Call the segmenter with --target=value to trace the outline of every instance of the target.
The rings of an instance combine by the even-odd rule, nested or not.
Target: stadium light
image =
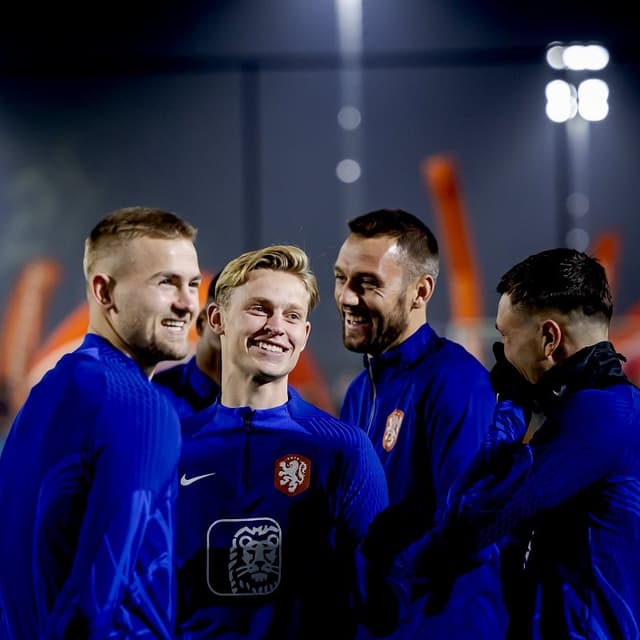
[[[573,81],[575,76],[604,69],[609,64],[609,52],[604,46],[597,44],[585,44],[575,43],[567,45],[554,41],[547,46],[546,61],[551,68],[564,74],[565,78],[551,81],[546,88],[546,113],[550,120],[559,123],[565,122],[579,115],[584,119],[590,121],[601,121],[607,116],[609,109],[608,99],[609,90],[605,81],[594,77],[590,77],[580,82],[578,86]]]

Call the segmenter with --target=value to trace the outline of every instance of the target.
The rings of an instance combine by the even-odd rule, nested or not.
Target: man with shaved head
[[[156,209],[137,207],[114,211],[92,229],[85,243],[84,269],[90,318],[87,334],[79,348],[61,359],[32,390],[12,426],[0,460],[0,636],[7,639],[54,638],[172,638],[175,621],[174,526],[180,434],[179,419],[169,400],[149,380],[159,361],[185,358],[188,351],[188,333],[197,310],[200,273],[194,241],[196,234],[194,227],[174,214]]]

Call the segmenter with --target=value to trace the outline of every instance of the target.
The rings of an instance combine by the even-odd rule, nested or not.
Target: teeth
[[[183,322],[185,321],[171,320],[166,320],[161,323],[165,326],[176,328],[183,328],[185,323]]]
[[[257,345],[260,348],[268,351],[280,353],[284,352],[283,348],[279,346],[264,342],[258,342]]]

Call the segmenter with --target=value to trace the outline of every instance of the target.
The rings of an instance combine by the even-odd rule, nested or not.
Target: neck
[[[581,330],[573,331],[569,329],[564,332],[562,341],[559,347],[553,355],[555,363],[557,364],[565,360],[581,350],[603,341],[609,341],[608,330],[607,326],[590,326]]]
[[[212,358],[197,351],[196,354],[196,363],[199,369],[212,380],[219,385],[221,384],[221,373],[220,369],[219,358],[215,358],[216,363],[212,364]]]
[[[248,406],[254,409],[270,409],[286,403],[288,399],[288,376],[267,381],[248,378],[230,373],[222,375],[221,396],[221,403],[230,408]]]
[[[104,339],[117,349],[130,358],[135,361],[147,377],[151,379],[158,363],[148,364],[140,361],[128,346],[113,329],[110,324],[90,321],[87,329],[87,333],[91,333],[99,336]]]

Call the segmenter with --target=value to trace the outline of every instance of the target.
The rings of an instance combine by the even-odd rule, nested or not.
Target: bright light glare
[[[561,70],[565,68],[563,58],[564,47],[558,44],[554,44],[549,47],[547,51],[546,58],[547,62],[552,69]]]
[[[573,91],[572,85],[565,81],[561,80],[553,80],[546,85],[545,92],[548,101],[563,101],[568,100],[571,98]]]
[[[356,108],[352,106],[344,106],[339,111],[337,117],[339,125],[346,130],[354,130],[361,124],[361,112]]]
[[[576,115],[577,109],[576,92],[574,86],[562,80],[555,80],[548,83],[545,90],[545,94],[547,99],[546,110],[547,117],[554,122],[565,122]]]
[[[578,71],[586,69],[586,61],[584,53],[585,46],[581,45],[571,45],[566,48],[563,54],[563,61],[567,69]]]
[[[596,71],[604,69],[608,64],[610,58],[608,50],[604,46],[596,44],[583,45],[579,44],[570,45],[566,46],[559,42],[553,42],[548,45],[546,57],[547,62],[551,68],[558,70],[568,69],[574,71],[583,71],[585,70]]]
[[[362,0],[334,0],[337,17],[340,48],[341,53],[346,54],[359,54],[362,50]]]
[[[609,108],[608,103],[609,90],[607,83],[599,79],[589,79],[582,82],[578,88],[578,105],[580,115],[587,120],[594,121],[598,121],[602,120],[607,116]]]
[[[563,54],[563,61],[567,68],[574,71],[589,70],[600,70],[607,66],[609,59],[609,54],[607,49],[599,45],[571,45],[566,48]]]
[[[351,183],[355,182],[360,178],[361,170],[359,163],[352,159],[343,159],[336,165],[336,174],[339,180],[345,183]]]
[[[600,45],[589,45],[585,47],[586,69],[594,71],[600,70],[606,67],[609,61],[609,53],[607,49]]]

